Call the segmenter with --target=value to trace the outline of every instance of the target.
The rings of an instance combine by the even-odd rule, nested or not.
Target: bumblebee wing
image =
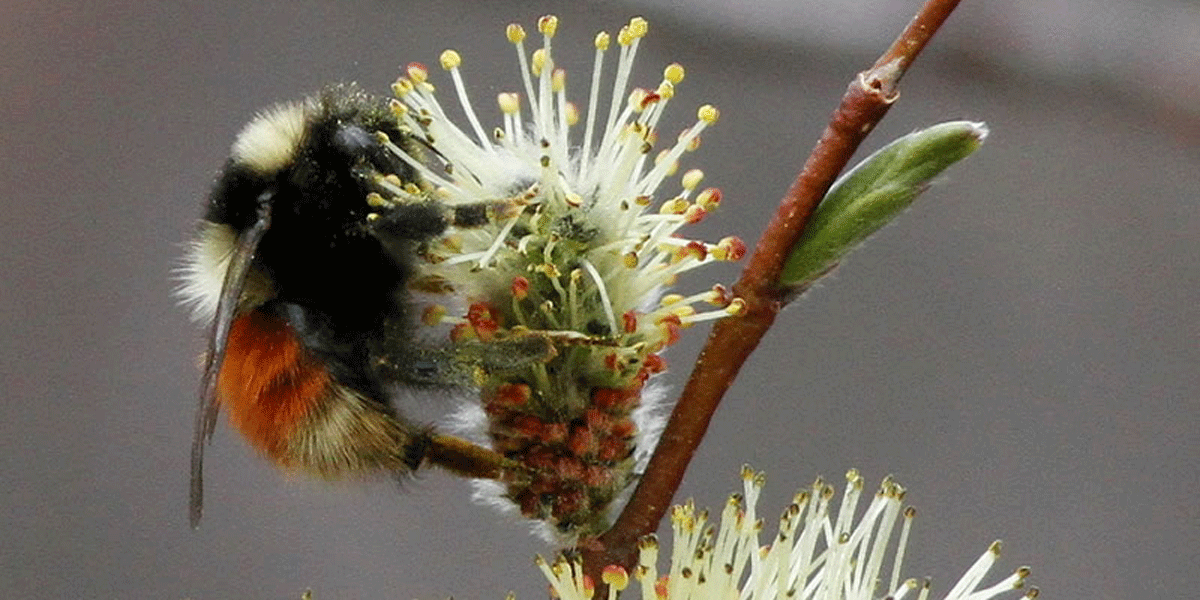
[[[258,199],[257,219],[251,226],[240,234],[224,278],[218,305],[211,327],[194,427],[191,456],[189,521],[193,529],[199,526],[203,508],[203,456],[205,446],[213,434],[218,416],[219,406],[217,400],[217,380],[224,358],[231,326],[237,312],[239,302],[251,264],[259,244],[270,225],[270,202],[272,193],[268,191],[263,193]]]

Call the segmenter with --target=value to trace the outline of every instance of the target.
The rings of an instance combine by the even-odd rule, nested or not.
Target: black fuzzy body
[[[209,222],[229,226],[238,236],[256,223],[259,203],[265,199],[270,205],[270,226],[256,247],[250,273],[269,283],[270,295],[252,309],[269,313],[285,321],[306,349],[322,361],[337,381],[368,398],[386,404],[384,385],[371,366],[374,356],[403,354],[403,348],[383,348],[405,343],[412,325],[405,287],[414,273],[414,256],[420,244],[444,232],[448,225],[445,209],[433,202],[410,203],[391,208],[382,223],[404,223],[403,227],[376,228],[368,224],[368,215],[381,209],[369,207],[366,199],[376,174],[395,174],[405,181],[415,181],[414,169],[380,143],[375,132],[381,132],[403,148],[410,136],[400,129],[385,100],[370,96],[350,86],[333,87],[309,101],[303,132],[290,162],[270,173],[232,157],[217,180],[204,217]]]

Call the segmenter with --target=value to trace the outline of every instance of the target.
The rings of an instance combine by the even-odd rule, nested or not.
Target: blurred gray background
[[[222,425],[210,450],[208,510],[201,531],[189,531],[185,518],[188,451],[202,335],[170,298],[169,272],[235,132],[259,107],[347,79],[384,93],[400,65],[417,60],[433,65],[445,46],[461,50],[477,107],[516,85],[517,72],[503,26],[551,12],[562,17],[556,49],[582,102],[595,30],[614,30],[636,13],[651,20],[634,82],[651,86],[671,60],[687,66],[668,131],[683,125],[701,102],[721,106],[724,117],[689,161],[725,192],[726,204],[696,232],[710,240],[732,233],[753,241],[854,73],[868,65],[916,10],[916,0],[727,3],[287,1],[180,3],[9,1],[0,6],[0,180],[6,201],[0,267],[1,381],[7,399],[0,407],[0,589],[11,598],[294,598],[311,586],[319,598],[500,598],[511,589],[526,599],[543,597],[544,585],[529,559],[549,547],[469,500],[467,483],[433,472],[405,485],[333,485],[283,478]],[[986,145],[783,317],[730,392],[679,492],[718,507],[748,461],[771,477],[759,511],[774,516],[796,489],[821,473],[838,483],[853,465],[872,482],[895,473],[920,511],[905,573],[931,576],[942,593],[995,537],[1006,540],[1001,572],[1029,563],[1046,598],[1194,597],[1200,529],[1200,314],[1197,240],[1200,235],[1200,10],[1194,2],[966,1],[903,83],[901,100],[867,143],[870,150],[917,127],[955,118],[986,120],[994,132]],[[669,354],[668,380],[679,389],[704,333],[694,332]],[[685,289],[737,277],[730,267],[684,282]],[[446,410],[436,398],[410,409],[431,420]]]

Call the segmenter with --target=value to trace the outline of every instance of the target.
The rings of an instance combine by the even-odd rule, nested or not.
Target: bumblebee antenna
[[[191,454],[191,468],[189,514],[190,527],[198,529],[203,511],[203,461],[204,447],[212,438],[219,410],[217,399],[217,381],[224,358],[231,327],[250,266],[261,239],[270,226],[271,218],[271,200],[275,192],[271,189],[264,192],[257,198],[257,221],[239,237],[224,278],[221,293],[211,328],[195,421]]]

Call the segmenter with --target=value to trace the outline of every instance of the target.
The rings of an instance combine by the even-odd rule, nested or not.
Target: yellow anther
[[[511,43],[516,44],[521,42],[526,38],[526,33],[521,25],[515,23],[507,25],[506,34],[507,38]]]
[[[558,18],[553,15],[546,15],[538,19],[538,30],[547,37],[554,37],[558,24]]]
[[[712,252],[713,256],[718,260],[725,261],[736,261],[741,259],[746,253],[748,249],[745,243],[739,238],[735,236],[729,236],[720,240]]]
[[[694,316],[696,312],[695,308],[689,305],[683,305],[674,308],[670,311],[672,315],[685,319],[688,317]]]
[[[641,17],[633,17],[630,21],[627,27],[632,38],[640,38],[647,35],[649,25],[647,20]]]
[[[448,70],[454,69],[460,66],[462,62],[461,56],[455,51],[451,49],[446,49],[440,56],[440,62],[443,69]]]
[[[398,97],[404,97],[413,90],[413,83],[408,78],[400,77],[391,85],[393,94]]]
[[[682,214],[686,211],[689,204],[687,201],[680,197],[676,197],[663,203],[659,211],[660,214]]]
[[[617,36],[618,45],[627,46],[631,44],[634,39],[629,30],[629,26],[627,25],[621,28]]]
[[[628,586],[630,579],[626,570],[620,566],[614,565],[608,565],[602,571],[601,578],[602,582],[610,586],[618,591],[624,590]]]
[[[418,63],[410,63],[405,70],[407,74],[414,84],[426,83],[428,76],[428,72],[424,66]]]
[[[531,59],[531,71],[536,76],[540,76],[547,61],[546,54],[544,48],[539,48],[533,52]]]
[[[746,302],[741,298],[734,298],[726,308],[724,309],[726,313],[732,316],[739,316],[745,314],[747,310]]]
[[[516,114],[520,108],[520,99],[518,94],[514,93],[501,93],[497,95],[497,100],[499,107],[504,114]]]
[[[715,210],[719,205],[722,199],[722,195],[719,189],[715,188],[706,188],[696,197],[696,203],[700,206],[709,211]]]
[[[673,63],[664,68],[663,75],[665,79],[675,85],[679,84],[685,78],[685,70],[683,66],[678,63]]]

